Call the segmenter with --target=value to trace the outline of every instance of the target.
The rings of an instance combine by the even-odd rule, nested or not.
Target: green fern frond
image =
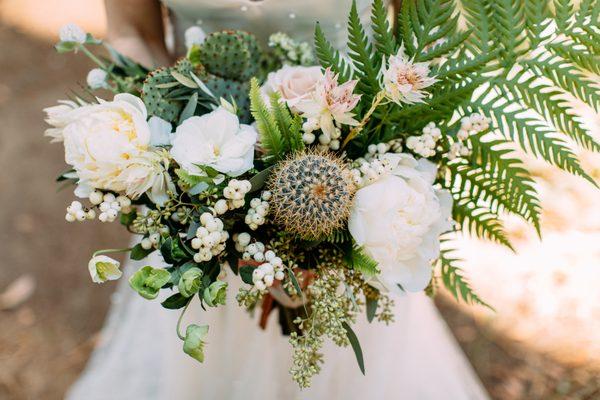
[[[416,51],[413,40],[414,40],[413,27],[411,21],[411,10],[413,3],[412,1],[403,1],[401,9],[398,14],[397,30],[397,37],[399,42],[404,45],[405,53],[410,57],[414,56]]]
[[[496,43],[500,49],[500,55],[501,63],[506,69],[514,64],[518,56],[524,53],[522,46],[526,39],[525,23],[523,2],[519,0],[486,0],[490,5],[492,12],[491,18],[494,34],[497,35]]]
[[[440,254],[439,265],[440,263],[440,274],[445,287],[446,287],[456,300],[462,299],[466,304],[478,304],[493,310],[493,308],[481,299],[474,291],[464,277],[460,268],[456,264],[461,261],[459,259],[451,258],[454,250],[447,249],[443,249]]]
[[[293,119],[289,130],[290,138],[290,149],[292,152],[296,151],[300,151],[305,148],[305,144],[302,138],[303,132],[302,128],[303,122],[302,117],[295,115]]]
[[[540,76],[548,78],[558,87],[592,107],[596,112],[600,112],[600,90],[590,79],[585,76],[575,67],[561,59],[549,57],[544,58],[538,57],[537,59],[525,60],[521,62],[524,67]]]
[[[450,58],[443,62],[440,66],[433,70],[432,74],[441,82],[448,81],[460,81],[471,78],[480,74],[486,72],[489,62],[497,56],[497,52],[492,51],[487,53],[479,55],[473,58],[469,58],[463,54],[455,58]]]
[[[559,30],[564,32],[569,28],[570,24],[570,18],[573,13],[572,4],[572,0],[554,0],[555,14],[555,19]]]
[[[585,70],[595,74],[600,75],[600,57],[596,54],[589,54],[566,43],[565,41],[561,43],[552,43],[547,45],[548,49],[555,54]]]
[[[536,77],[527,77],[523,79],[524,74],[520,73],[513,78],[505,81],[503,86],[514,95],[516,99],[521,99],[523,103],[553,124],[556,130],[568,135],[584,148],[594,151],[600,151],[600,146],[589,133],[582,123],[575,119],[568,105],[564,100],[560,98],[561,92],[548,85],[542,83],[536,84]]]
[[[459,46],[469,38],[471,33],[470,31],[463,31],[451,36],[444,42],[440,44],[434,46],[430,49],[426,51],[421,53],[416,59],[419,61],[430,61],[434,59],[442,56],[446,54],[452,53],[459,48]]]
[[[461,3],[464,10],[464,15],[469,27],[471,30],[471,36],[468,41],[469,47],[474,49],[474,53],[481,54],[486,54],[491,50],[490,45],[492,41],[492,29],[491,16],[492,12],[490,2],[486,0],[462,0]]]
[[[526,151],[566,171],[582,177],[596,185],[595,181],[583,170],[577,157],[564,141],[557,137],[553,136],[554,130],[543,121],[523,115],[524,109],[519,109],[512,111],[508,107],[515,105],[507,102],[503,95],[499,94],[484,103],[480,100],[474,101],[475,105],[483,111],[485,115],[492,119],[493,123],[504,136],[511,139],[517,143]],[[499,104],[502,100],[505,104]]]
[[[355,245],[350,253],[350,267],[368,276],[373,276],[379,273],[378,263],[365,253],[363,248]]]
[[[336,50],[326,38],[318,22],[315,29],[315,50],[317,58],[323,68],[330,68],[335,73],[339,75],[338,79],[341,83],[352,79],[352,68],[344,59],[338,50]]]
[[[348,20],[348,46],[349,50],[348,54],[354,63],[355,69],[355,74],[359,81],[357,86],[359,91],[365,94],[361,100],[366,103],[370,102],[370,99],[379,92],[380,86],[378,77],[381,60],[375,54],[360,20],[356,4],[356,0],[353,1]]]
[[[507,236],[502,223],[498,218],[497,214],[493,213],[483,206],[479,206],[473,201],[469,199],[461,199],[458,195],[453,204],[453,219],[460,227],[462,232],[466,232],[481,238],[490,240],[503,245],[515,251]]]
[[[548,4],[547,0],[529,0],[524,2],[524,6],[525,22],[530,45],[533,48],[537,47],[547,36],[541,36],[550,24]]]
[[[251,81],[250,98],[250,108],[252,115],[256,121],[257,129],[260,135],[260,142],[267,154],[266,160],[270,162],[274,162],[283,156],[284,146],[282,135],[275,118],[264,102],[257,79],[254,77]]]
[[[372,17],[371,17],[373,33],[373,37],[377,50],[383,55],[390,55],[395,54],[397,48],[396,41],[387,18],[387,7],[384,5],[383,0],[374,0],[372,6]]]
[[[325,239],[326,242],[334,244],[339,244],[351,241],[352,240],[352,236],[350,235],[349,231],[345,230],[338,230],[336,231],[335,231],[331,234]]]

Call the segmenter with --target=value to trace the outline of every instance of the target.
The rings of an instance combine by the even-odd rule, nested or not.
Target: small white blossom
[[[103,283],[109,280],[114,280],[118,279],[123,275],[119,268],[120,264],[118,261],[103,255],[99,255],[94,257],[89,261],[88,266],[89,271],[93,282],[98,283]]]
[[[73,23],[69,23],[62,26],[59,31],[59,37],[61,42],[73,42],[83,44],[86,40],[86,32],[82,28],[77,25]]]
[[[197,26],[192,26],[185,30],[184,36],[185,40],[185,45],[188,50],[193,46],[202,44],[206,38],[206,34],[203,29]]]
[[[88,72],[86,80],[87,84],[90,88],[94,90],[99,89],[107,89],[109,86],[107,80],[108,75],[107,72],[100,68],[94,68]]]

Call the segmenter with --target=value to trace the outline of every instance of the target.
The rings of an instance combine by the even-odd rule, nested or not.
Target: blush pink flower
[[[336,125],[347,125],[354,126],[359,124],[352,111],[358,103],[361,96],[353,93],[358,81],[352,80],[339,85],[338,80],[338,75],[333,73],[329,68],[325,72],[323,78],[318,81],[313,92],[305,99],[295,106],[307,121],[306,125],[311,127],[315,130],[320,128],[326,135],[333,136],[335,133]]]
[[[436,82],[435,77],[430,77],[429,63],[424,62],[420,63],[415,63],[406,56],[402,46],[396,55],[390,56],[387,61],[383,60],[381,71],[383,89],[387,98],[392,101],[398,104],[404,103],[411,104],[423,102],[426,95],[424,89]]]

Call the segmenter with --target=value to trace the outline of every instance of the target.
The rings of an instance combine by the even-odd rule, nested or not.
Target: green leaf
[[[253,78],[251,81],[250,98],[250,110],[256,122],[257,129],[260,135],[260,141],[261,145],[265,150],[267,154],[267,161],[274,162],[278,160],[283,156],[284,150],[283,138],[274,116],[264,102],[257,79]]]
[[[273,167],[272,166],[263,170],[252,177],[250,178],[251,188],[250,193],[255,192],[262,189],[265,186],[270,174],[272,171]]]
[[[179,122],[180,124],[187,119],[193,116],[195,112],[197,106],[198,100],[198,93],[194,92],[191,96],[182,112],[181,111]]]
[[[137,217],[137,211],[133,210],[129,213],[121,213],[120,218],[120,223],[126,227],[130,226]]]
[[[255,268],[251,266],[247,265],[239,268],[239,274],[241,278],[244,283],[252,285],[253,284],[252,275],[253,272]]]
[[[475,293],[461,273],[461,271],[455,264],[460,260],[452,258],[449,258],[451,253],[455,250],[445,249],[440,252],[441,277],[444,284],[456,300],[462,299],[466,304],[479,304],[493,310],[491,306],[486,303]]]
[[[367,255],[362,247],[354,246],[350,254],[350,266],[354,269],[362,273],[367,276],[373,276],[379,273],[378,266],[377,262]]]
[[[185,307],[190,300],[191,302],[191,299],[183,296],[179,293],[175,293],[163,301],[161,304],[164,308],[169,309],[179,309]]]
[[[57,52],[63,54],[61,53],[65,53],[73,51],[81,46],[80,43],[76,42],[59,42],[54,46]]]
[[[178,81],[182,85],[192,89],[197,89],[199,85],[190,78],[177,71],[173,70],[170,71],[172,77]]]
[[[133,260],[141,260],[145,258],[150,254],[155,251],[155,248],[151,248],[147,250],[143,248],[142,248],[141,244],[136,244],[132,249],[130,253],[130,258]]]
[[[346,334],[354,352],[359,368],[363,375],[365,375],[365,368],[362,350],[358,339],[356,335],[348,323],[344,321],[342,325],[346,331]]]
[[[373,37],[375,41],[376,47],[382,55],[390,55],[395,54],[397,46],[396,41],[389,23],[388,22],[388,11],[386,6],[382,0],[374,0],[372,6],[372,14],[371,19],[372,23]]]
[[[292,269],[289,266],[285,269],[287,269],[289,278],[290,278],[298,296],[304,298],[303,292],[295,275]]]
[[[342,83],[352,79],[352,69],[345,60],[338,50],[335,49],[327,40],[321,28],[319,23],[317,23],[315,29],[315,45],[316,55],[320,63],[323,68],[330,68],[334,73],[339,75],[338,78],[339,82]]]
[[[378,298],[373,298],[367,297],[366,300],[366,313],[368,322],[371,323],[375,317],[378,305]]]

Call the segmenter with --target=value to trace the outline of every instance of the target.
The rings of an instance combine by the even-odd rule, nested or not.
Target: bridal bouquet
[[[393,29],[382,0],[374,0],[370,27],[361,24],[355,3],[349,13],[347,54],[334,49],[317,24],[314,47],[277,32],[264,50],[251,33],[236,31],[215,32],[202,39],[197,27],[187,31],[188,53],[174,65],[149,71],[106,46],[111,57],[98,57],[89,49],[103,43],[70,24],[61,29],[60,52],[84,52],[99,65],[87,75],[87,91],[46,110],[51,140],[63,143],[68,170],[58,180],[74,183],[76,199],[67,208],[66,221],[118,221],[141,239],[133,248],[97,251],[87,265],[94,283],[121,278],[120,264],[106,254],[126,250],[135,261],[158,251],[165,263],[145,266],[128,278],[131,288],[147,299],[161,297],[164,308],[185,310],[196,297],[204,308],[222,306],[228,301],[261,313],[261,326],[275,308],[284,333],[289,335],[293,353],[292,378],[306,388],[323,363],[320,348],[327,337],[340,346],[351,345],[364,374],[362,349],[351,327],[360,313],[387,324],[394,320],[392,293],[423,291],[434,294],[440,282],[459,300],[485,305],[463,277],[449,246],[447,233],[461,230],[511,247],[500,216],[514,213],[540,230],[540,208],[534,180],[515,151],[516,147],[594,183],[582,168],[573,150],[575,144],[596,152],[600,147],[571,106],[575,99],[599,111],[600,38],[598,2],[582,0],[577,10],[567,1],[556,0],[551,10],[545,0],[463,0],[460,10],[452,0],[405,1]],[[202,362],[209,326],[178,327],[184,352]],[[226,299],[227,285],[237,278],[242,282],[235,299]],[[89,93],[99,89],[116,93],[110,101]]]

